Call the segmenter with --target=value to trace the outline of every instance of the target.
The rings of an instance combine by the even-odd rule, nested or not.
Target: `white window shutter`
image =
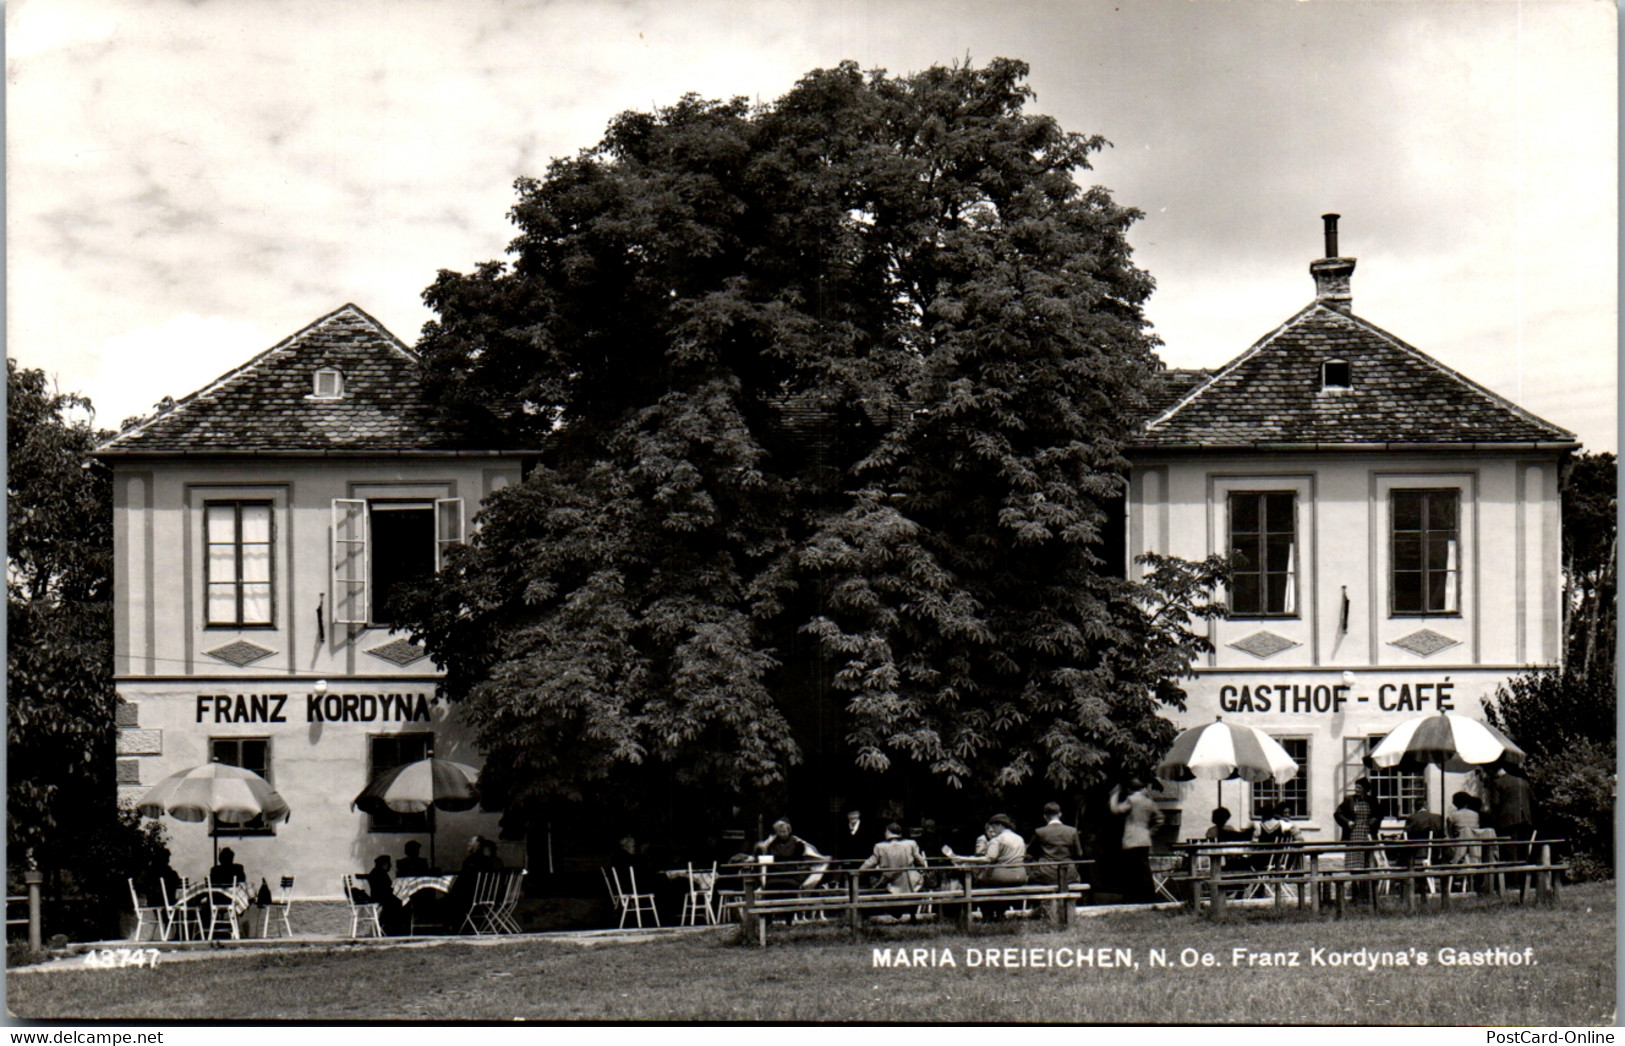
[[[368,625],[367,504],[365,500],[336,498],[332,500],[333,620],[336,625]]]
[[[435,500],[436,552],[436,570],[440,569],[444,562],[445,551],[449,545],[465,543],[464,502],[460,497]]]

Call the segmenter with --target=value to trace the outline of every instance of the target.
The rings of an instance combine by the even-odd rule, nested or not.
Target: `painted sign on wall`
[[[1249,712],[1272,712],[1332,714],[1363,706],[1368,709],[1373,705],[1381,711],[1420,713],[1454,710],[1454,685],[1447,675],[1443,680],[1386,682],[1379,685],[1374,694],[1354,695],[1350,684],[1268,683],[1234,685],[1229,683],[1218,688],[1220,709],[1226,713]]]
[[[427,694],[385,693],[304,694],[303,719],[289,719],[290,714],[297,715],[299,706],[289,707],[289,694],[197,695],[195,702],[195,722],[229,723],[344,722],[431,722],[430,699]]]

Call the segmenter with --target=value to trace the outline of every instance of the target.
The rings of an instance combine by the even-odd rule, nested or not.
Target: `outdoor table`
[[[393,894],[402,902],[406,903],[416,894],[425,890],[430,890],[448,894],[457,875],[444,875],[442,876],[412,876],[395,878],[392,887]]]
[[[252,899],[245,883],[239,882],[228,887],[208,884],[205,880],[190,884],[177,894],[175,908],[211,909],[229,907],[232,913],[230,924],[233,939],[239,938],[241,934],[237,919],[252,905]]]
[[[212,885],[202,880],[191,884],[177,895],[176,906],[199,906],[199,902],[206,897],[210,899],[211,907],[214,896],[228,902],[236,915],[244,914],[252,902],[246,884],[239,882],[229,887]]]

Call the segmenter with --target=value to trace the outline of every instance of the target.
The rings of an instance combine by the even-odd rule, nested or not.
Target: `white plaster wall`
[[[481,766],[468,729],[446,703],[433,703],[433,684],[393,682],[385,679],[350,679],[330,683],[330,693],[395,693],[424,696],[430,703],[431,721],[311,722],[307,716],[307,680],[264,681],[249,685],[209,683],[120,684],[121,695],[137,705],[138,727],[123,732],[146,737],[161,733],[161,751],[134,756],[140,784],[125,787],[124,795],[134,799],[168,775],[209,761],[211,738],[262,737],[270,739],[270,779],[293,813],[271,836],[221,836],[219,846],[231,846],[255,885],[262,876],[274,886],[280,875],[295,875],[297,897],[340,897],[339,875],[366,871],[380,852],[399,859],[407,841],[417,839],[429,855],[428,833],[369,832],[367,815],[350,809],[350,803],[368,782],[368,738],[377,734],[433,732],[435,756]],[[450,872],[459,868],[470,835],[497,836],[499,815],[476,810],[463,813],[436,812],[435,862]],[[211,704],[198,722],[197,695],[287,694],[283,722],[215,723]],[[214,844],[207,824],[191,824],[165,818],[175,870],[183,876],[203,876],[213,862]],[[525,863],[522,844],[507,844],[504,862],[515,867]]]

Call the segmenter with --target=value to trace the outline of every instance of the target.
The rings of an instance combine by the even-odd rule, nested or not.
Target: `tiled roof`
[[[1213,375],[1213,371],[1202,369],[1168,369],[1159,373],[1146,393],[1147,406],[1145,421],[1159,417]]]
[[[452,449],[457,443],[450,430],[441,424],[416,374],[414,355],[373,317],[349,303],[176,403],[171,409],[117,436],[99,449],[102,454],[190,452],[347,451],[402,451]],[[340,398],[314,397],[314,372],[329,368],[341,372],[343,390]]]
[[[1190,389],[1150,420],[1136,445],[1143,448],[1290,445],[1547,443],[1575,441],[1573,435],[1532,415],[1362,319],[1316,301],[1204,382]],[[1350,365],[1350,388],[1322,389],[1322,363],[1342,360]]]

